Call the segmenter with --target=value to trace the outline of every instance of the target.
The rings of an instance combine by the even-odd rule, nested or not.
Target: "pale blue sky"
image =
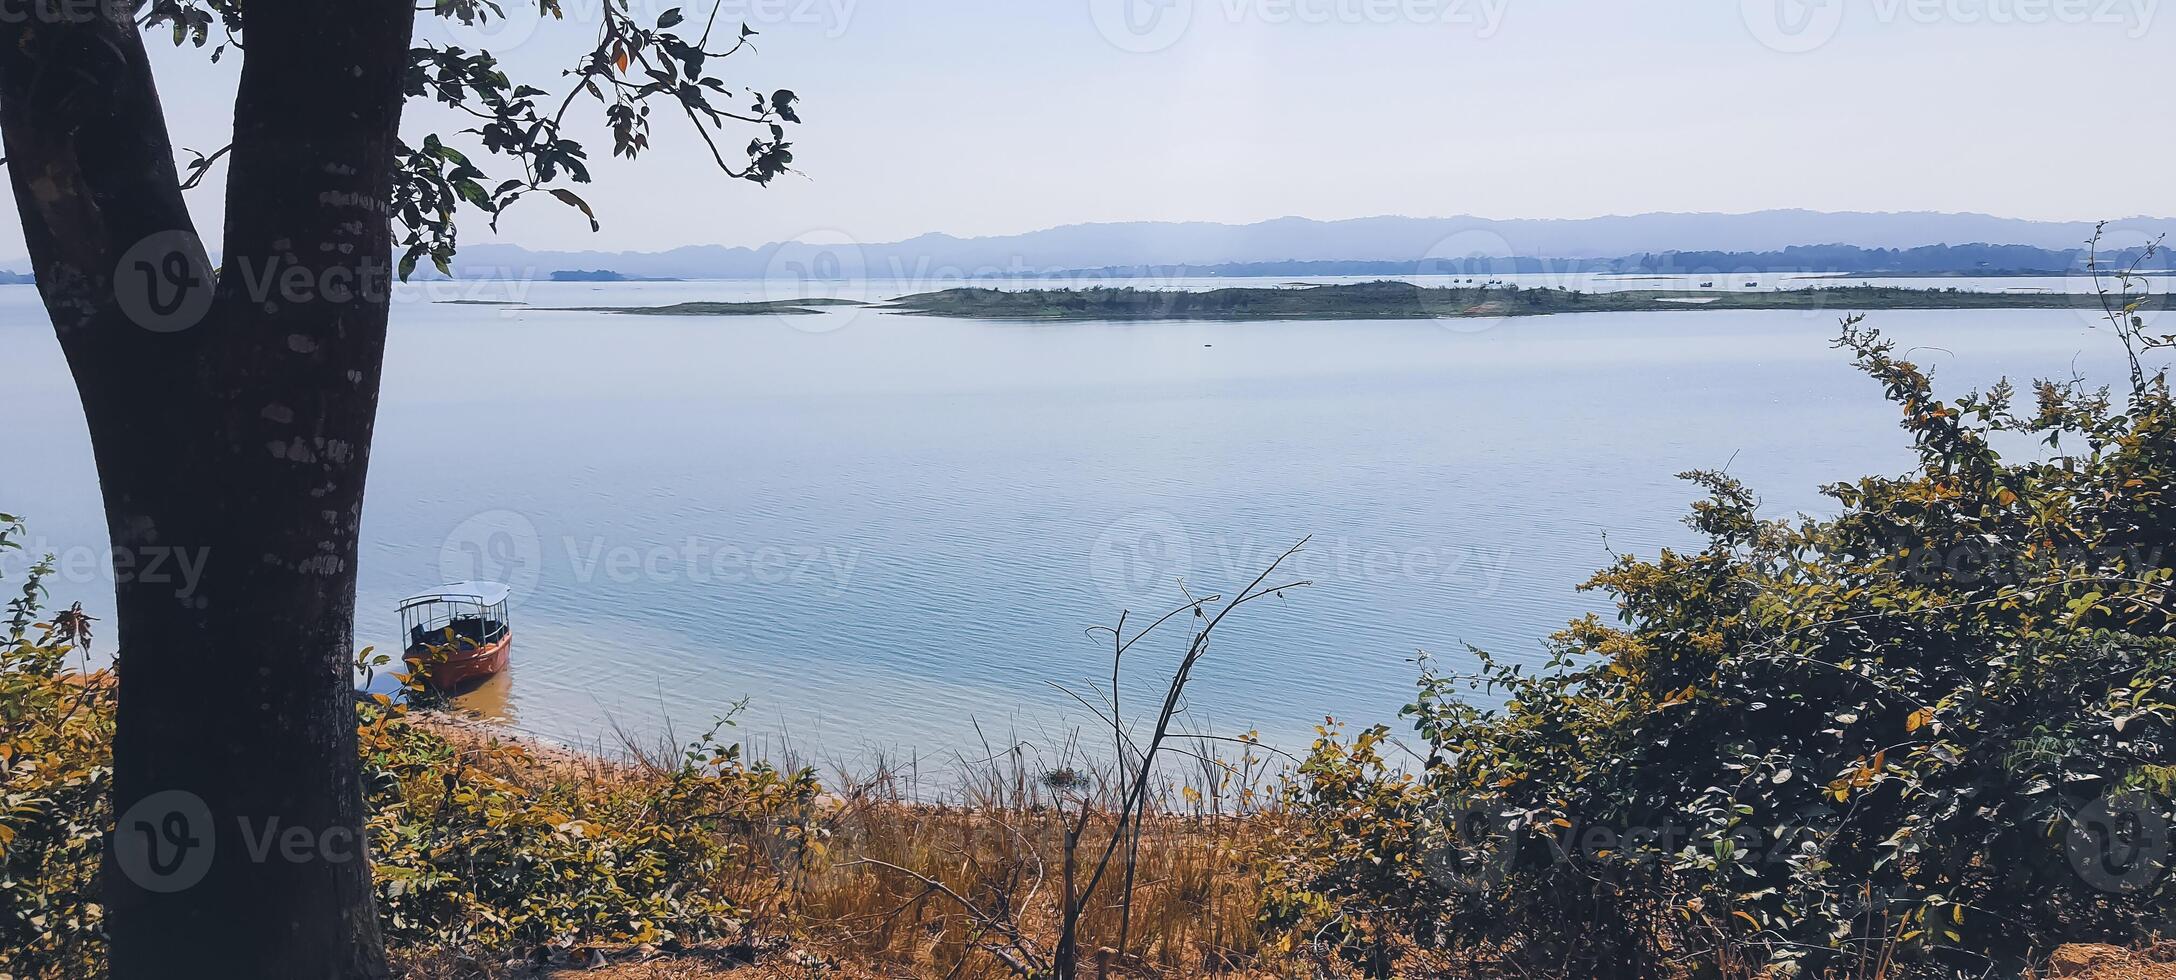
[[[2168,66],[2176,52],[2176,15],[2153,0],[1702,0],[1667,5],[1581,0],[725,0],[722,19],[746,19],[761,31],[759,53],[729,61],[728,80],[802,93],[797,175],[766,189],[714,178],[693,134],[661,118],[652,155],[637,164],[600,160],[589,198],[606,222],[602,233],[545,199],[506,220],[500,238],[538,247],[650,250],[697,242],[748,245],[820,233],[878,242],[930,231],[982,236],[1084,221],[1187,219],[1244,222],[1290,214],[1329,219],[1380,214],[1569,217],[1662,210],[1958,210],[2060,220],[2176,213],[2166,162],[2176,153]],[[177,144],[209,149],[224,143],[234,66],[207,66],[194,50],[156,55]],[[590,0],[565,0],[573,20],[513,26],[495,45],[510,64],[549,89],[593,33]],[[201,226],[214,229],[224,170],[194,196]],[[0,232],[0,255],[22,254],[13,217]],[[2088,133],[2128,119],[2129,143]],[[413,111],[414,134],[446,117]],[[646,18],[674,3],[637,0]],[[478,220],[465,239],[491,240]]]

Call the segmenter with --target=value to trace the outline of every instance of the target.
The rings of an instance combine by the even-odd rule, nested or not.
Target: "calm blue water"
[[[1009,737],[1044,739],[1095,721],[1054,684],[1086,695],[1108,679],[1107,644],[1084,629],[1179,602],[1178,580],[1198,594],[1232,590],[1293,541],[1312,536],[1289,576],[1314,583],[1239,614],[1197,675],[1190,702],[1195,727],[1301,741],[1323,717],[1388,722],[1410,694],[1417,651],[1458,662],[1467,643],[1534,660],[1552,628],[1603,603],[1573,588],[1610,557],[1691,540],[1678,521],[1693,493],[1673,473],[1726,466],[1763,492],[1771,514],[1825,510],[1819,483],[1908,466],[1907,443],[1875,389],[1830,348],[1837,312],[1581,315],[1496,321],[1074,324],[968,322],[842,310],[808,318],[647,318],[438,303],[412,288],[396,309],[363,541],[360,637],[393,646],[398,596],[444,580],[485,576],[517,586],[515,667],[471,702],[531,732],[582,743],[700,728],[737,699],[750,699],[743,729],[814,755],[851,759],[871,750],[936,753]],[[64,557],[54,596],[102,612],[112,601],[87,436],[55,342],[29,287],[1,287],[0,509],[31,517],[34,544]],[[1876,317],[1953,389],[2036,372],[2121,380],[2115,339],[2068,312],[1889,312]],[[760,283],[498,284],[536,306],[636,305],[760,296]],[[1177,633],[1129,659],[1129,716],[1144,714],[1183,638]],[[434,287],[437,298],[488,295],[464,284]]]

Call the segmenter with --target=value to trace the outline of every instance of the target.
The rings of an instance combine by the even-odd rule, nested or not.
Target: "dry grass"
[[[958,806],[914,805],[881,788],[856,790],[826,819],[828,834],[792,875],[793,902],[803,920],[843,953],[913,967],[919,975],[1002,976],[1011,972],[997,953],[1012,950],[1048,952],[1056,945],[1068,831],[1081,805],[1095,809],[1074,859],[1083,865],[1108,842],[1114,823],[1110,780],[1091,778],[1089,786],[1067,786],[1068,778],[1036,779],[1018,770],[998,787],[985,782],[982,796]],[[1164,976],[1227,974],[1260,964],[1263,952],[1254,926],[1260,903],[1253,869],[1270,815],[1240,807],[1229,796],[1175,788],[1142,824],[1130,894],[1121,877],[1110,880],[1083,914],[1081,950],[1123,969],[1149,968]]]
[[[814,810],[777,825],[743,827],[733,833],[753,859],[735,879],[709,883],[751,910],[750,935],[781,939],[745,966],[746,949],[655,958],[649,950],[605,950],[605,968],[582,975],[636,978],[821,976],[1008,977],[1019,973],[1011,964],[1048,961],[1057,941],[1067,829],[1084,806],[1092,811],[1075,856],[1083,866],[1108,843],[1122,779],[1084,764],[1050,763],[1022,748],[956,766],[944,791],[928,793],[926,773],[907,776],[885,769],[863,778],[838,777]],[[1211,742],[1185,745],[1186,773],[1160,782],[1139,835],[1128,912],[1122,872],[1115,869],[1082,919],[1083,975],[1183,977],[1279,975],[1258,935],[1257,859],[1275,815],[1261,805],[1277,773],[1251,754],[1221,757]],[[601,796],[663,778],[675,759],[661,749],[624,743],[616,759],[513,739],[492,727],[449,714],[410,716],[459,746],[523,743],[525,752],[473,752],[497,777],[528,787],[579,785],[584,796]],[[412,976],[536,974],[592,966],[592,950],[539,952],[534,965],[408,964]]]
[[[2112,946],[2080,944],[2060,947],[2041,976],[2049,978],[2075,978],[2079,980],[2176,980],[2176,943],[2163,943],[2158,946],[2142,950],[2126,950]]]

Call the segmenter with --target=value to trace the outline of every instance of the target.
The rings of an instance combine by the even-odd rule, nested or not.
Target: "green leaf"
[[[591,208],[583,199],[572,192],[561,188],[551,188],[550,193],[559,200],[575,208],[588,217],[593,232],[599,230],[601,226],[597,220]]]
[[[486,211],[496,210],[489,195],[475,180],[462,178],[453,182],[454,188],[461,198]]]

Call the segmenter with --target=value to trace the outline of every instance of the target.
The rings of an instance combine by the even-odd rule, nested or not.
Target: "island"
[[[549,282],[596,282],[601,283],[682,281],[677,278],[630,275],[611,270],[561,270],[550,273]]]
[[[1425,287],[1389,280],[1364,283],[1266,288],[1227,288],[1199,291],[1112,288],[1003,290],[984,288],[957,288],[905,296],[879,308],[897,313],[969,318],[1049,320],[1155,320],[1420,319],[1455,317],[1505,317],[1566,313],[1683,310],[1832,310],[1844,312],[1910,309],[2103,309],[2098,294],[1997,292],[1867,286],[1735,291],[1718,289],[1594,292],[1548,287],[1483,286],[1467,287]],[[2145,311],[2169,308],[2166,295],[2132,296]]]
[[[856,301],[833,298],[818,297],[794,300],[735,302],[709,301],[687,302],[663,306],[639,307],[535,307],[540,312],[580,312],[659,316],[811,315],[821,312],[820,307],[863,305]]]

